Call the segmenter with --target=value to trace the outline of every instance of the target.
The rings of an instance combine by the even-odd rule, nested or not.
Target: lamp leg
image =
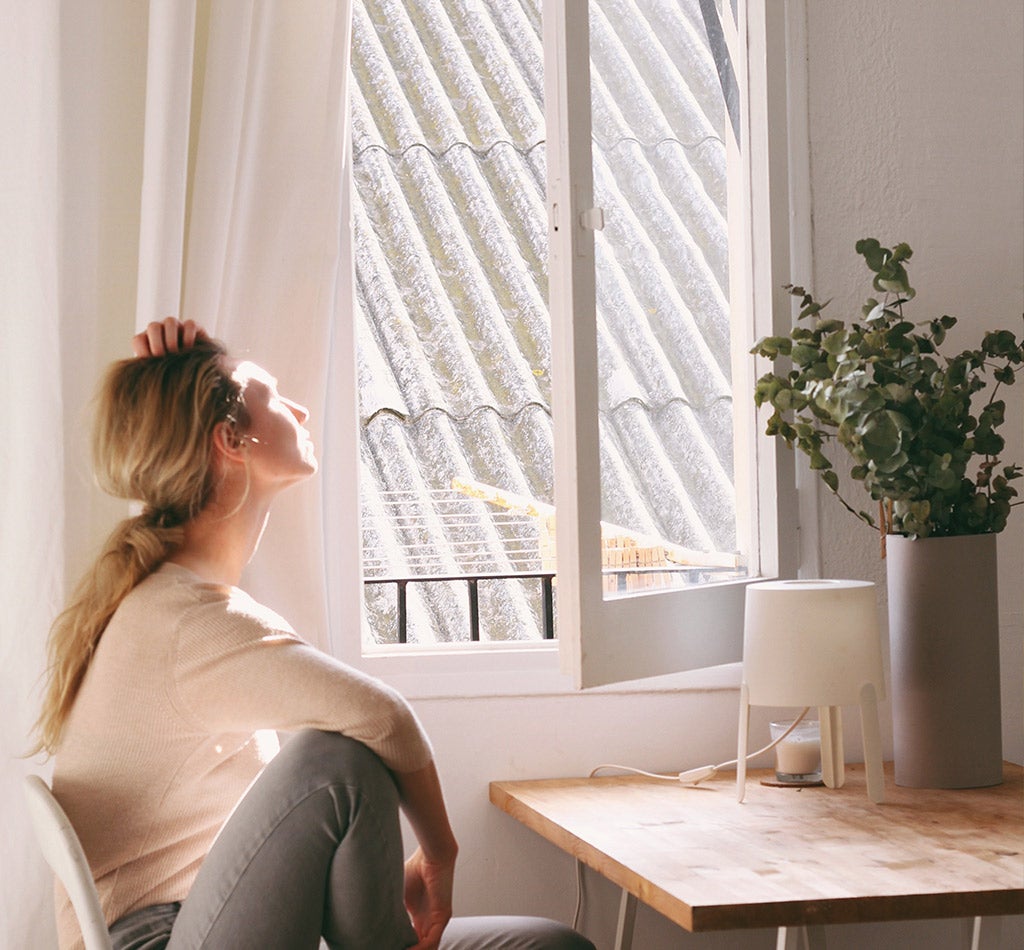
[[[866,683],[860,689],[860,711],[868,798],[875,803],[884,802],[884,779],[882,759],[882,750],[877,707],[877,694],[874,684]]]
[[[843,747],[841,706],[821,706],[819,712],[823,781],[828,788],[841,788],[845,782],[844,754]]]
[[[745,795],[746,769],[749,723],[749,690],[746,683],[741,683],[738,723],[737,770],[737,801],[743,803]]]

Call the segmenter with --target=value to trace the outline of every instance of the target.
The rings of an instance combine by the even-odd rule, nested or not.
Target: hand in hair
[[[168,317],[163,320],[151,322],[146,329],[133,337],[132,342],[133,352],[136,357],[158,357],[192,348],[196,342],[209,339],[206,331],[191,320],[181,321],[174,317]]]

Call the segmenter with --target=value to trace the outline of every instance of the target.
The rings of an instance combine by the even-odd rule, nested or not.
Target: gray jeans
[[[417,941],[403,904],[403,860],[397,791],[389,773],[377,757],[362,744],[332,732],[305,731],[292,738],[248,790],[217,837],[184,903],[147,907],[123,917],[110,928],[115,950],[316,950],[322,937],[333,950],[403,950]],[[506,917],[453,918],[442,939],[441,950],[592,950],[594,945],[565,926],[542,918]]]

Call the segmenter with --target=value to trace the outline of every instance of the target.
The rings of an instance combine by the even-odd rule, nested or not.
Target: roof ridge
[[[423,408],[415,412],[405,412],[390,406],[383,406],[376,409],[363,420],[363,426],[367,427],[380,416],[390,416],[408,424],[416,424],[429,414],[438,413],[456,422],[465,422],[486,411],[490,411],[506,422],[514,421],[531,408],[541,409],[546,415],[551,416],[550,406],[538,401],[532,400],[523,403],[513,410],[503,410],[498,406],[487,403],[478,405],[466,413],[456,413],[443,406],[434,405]],[[683,396],[673,396],[654,403],[636,396],[630,396],[600,411],[614,413],[628,405],[636,405],[650,413],[658,414],[674,405],[684,405],[695,411],[700,411],[731,400],[731,394],[722,394],[699,404]]]
[[[365,427],[382,415],[392,416],[406,423],[415,424],[429,414],[439,413],[456,422],[464,422],[485,411],[491,411],[505,421],[513,421],[531,408],[540,408],[546,415],[551,416],[551,408],[542,402],[531,400],[510,411],[502,411],[499,407],[489,404],[480,404],[467,413],[461,414],[455,413],[442,406],[428,406],[414,413],[403,412],[392,407],[380,407],[367,416],[363,423]]]
[[[507,145],[519,154],[525,157],[546,143],[546,139],[541,139],[525,148],[508,139],[497,139],[485,147],[480,147],[465,141],[452,142],[443,149],[438,150],[423,142],[415,142],[400,149],[393,149],[379,143],[370,143],[355,150],[353,156],[356,161],[368,151],[380,151],[394,159],[403,158],[414,149],[420,149],[428,153],[436,160],[440,160],[456,148],[466,148],[478,157],[485,158],[499,145]],[[677,137],[667,136],[657,140],[644,141],[635,136],[621,136],[613,141],[604,141],[594,136],[600,148],[607,152],[627,143],[635,144],[645,149],[652,150],[666,144],[675,144],[687,151],[695,151],[709,141],[725,145],[720,136],[714,135],[707,135],[692,142],[684,142]]]
[[[489,145],[482,148],[465,141],[457,141],[450,144],[443,149],[437,150],[424,142],[415,142],[400,149],[392,149],[383,144],[372,143],[355,150],[353,154],[354,160],[358,160],[365,152],[376,151],[382,152],[395,159],[403,157],[414,149],[420,149],[431,155],[435,160],[439,160],[456,148],[461,147],[472,151],[477,157],[486,158],[493,149],[500,145],[507,145],[524,157],[545,144],[545,139],[541,139],[525,148],[517,145],[509,139],[497,139]]]

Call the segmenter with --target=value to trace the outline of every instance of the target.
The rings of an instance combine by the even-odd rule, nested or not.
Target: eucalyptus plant
[[[1024,342],[1007,329],[986,332],[979,346],[945,358],[938,350],[958,320],[948,314],[916,324],[905,317],[904,309],[915,296],[905,267],[913,252],[904,242],[888,249],[872,238],[858,241],[855,248],[873,274],[874,295],[863,306],[861,320],[849,323],[822,315],[829,301],[819,302],[802,287],[788,285],[786,289],[800,301],[799,319],[789,335],[761,338],[751,351],[772,361],[778,371],[764,375],[756,383],[755,404],[773,407],[765,430],[806,454],[812,468],[851,513],[883,532],[919,537],[976,534],[1002,531],[1018,494],[1012,482],[1022,476],[1022,466],[1000,462],[1005,441],[998,431],[1004,421],[1006,406],[999,389],[1015,382],[1015,371],[1024,361]],[[839,446],[846,450],[853,462],[851,474],[878,504],[878,516],[853,506],[840,495],[838,474],[828,456]]]

